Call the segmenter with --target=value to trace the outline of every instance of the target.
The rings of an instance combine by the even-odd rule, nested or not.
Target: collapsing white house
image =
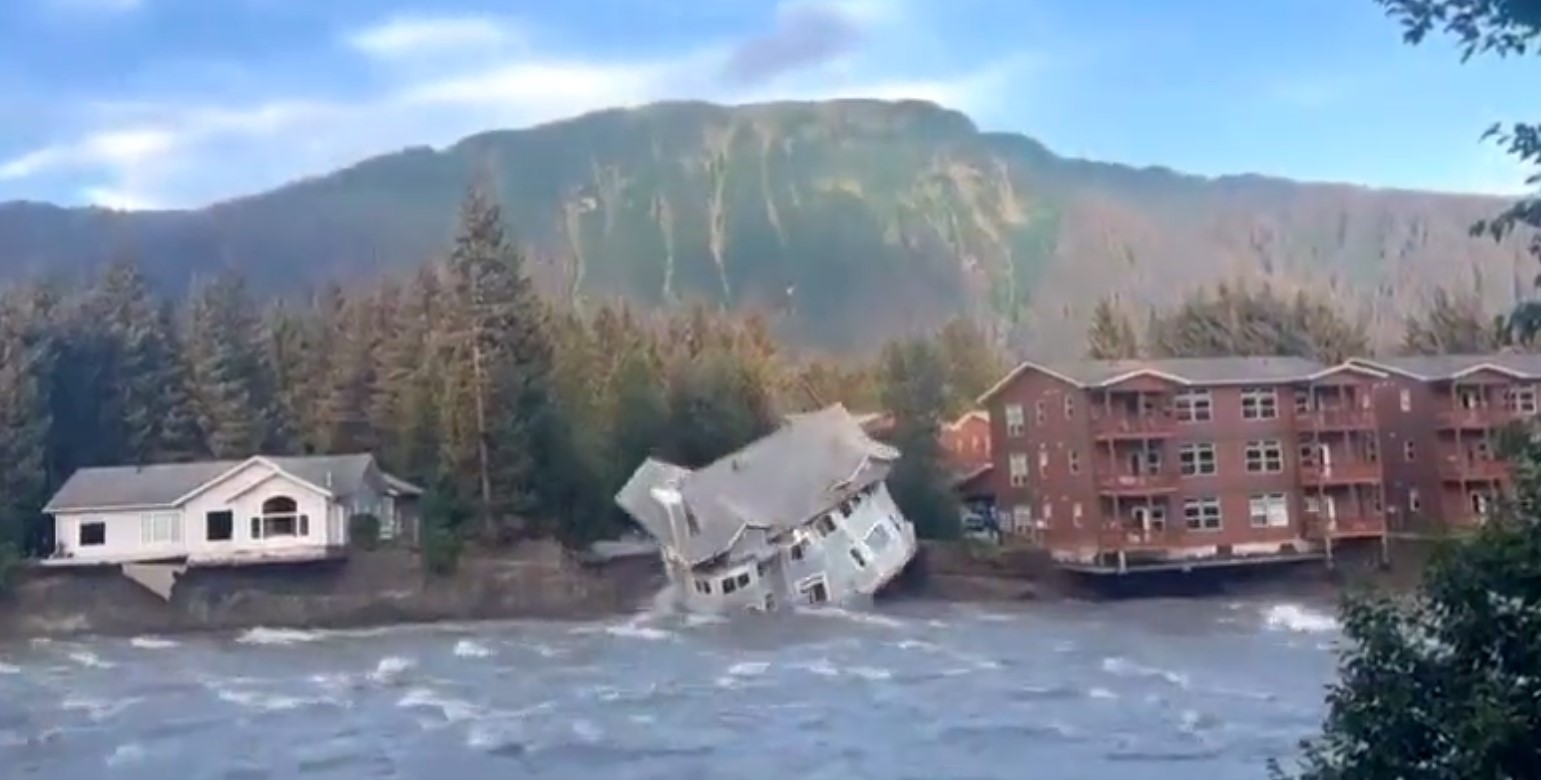
[[[794,604],[843,603],[871,596],[903,570],[917,551],[914,527],[900,512],[883,483],[900,454],[895,448],[871,439],[843,406],[836,405],[791,420],[769,435],[696,471],[648,458],[616,496],[616,502],[659,542],[666,570],[682,607],[690,611],[770,610]]]

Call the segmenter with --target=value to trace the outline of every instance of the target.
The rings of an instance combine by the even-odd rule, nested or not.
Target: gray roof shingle
[[[245,463],[245,461],[205,461],[201,462],[132,466],[92,467],[79,469],[70,476],[44,508],[47,513],[89,509],[173,506],[177,500],[200,486]],[[339,496],[349,496],[361,486],[373,462],[373,456],[368,454],[323,456],[280,456],[264,458],[283,471]]]
[[[1375,368],[1380,368],[1427,380],[1448,380],[1470,372],[1484,365],[1497,367],[1526,378],[1541,379],[1541,354],[1517,353],[1492,353],[1488,354],[1468,354],[1394,357],[1370,359],[1355,359],[1350,362]]]

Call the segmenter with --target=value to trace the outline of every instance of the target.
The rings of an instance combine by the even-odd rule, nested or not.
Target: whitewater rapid
[[[616,780],[695,777],[772,778],[1021,778],[1025,776],[1135,780],[1256,778],[1317,726],[1339,629],[1328,608],[1296,602],[1151,601],[1100,605],[1034,605],[1017,609],[912,603],[868,612],[834,610],[734,621],[657,613],[586,624],[523,622],[330,631],[260,628],[225,636],[145,637],[0,645],[0,767],[17,769],[16,777],[105,778],[607,777]]]

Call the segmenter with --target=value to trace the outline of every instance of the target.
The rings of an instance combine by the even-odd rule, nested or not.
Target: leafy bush
[[[349,539],[351,544],[365,550],[372,550],[380,546],[381,522],[377,516],[369,513],[353,514],[349,519]]]
[[[14,585],[16,576],[20,569],[21,563],[21,558],[15,547],[9,544],[0,544],[0,595],[7,594]]]

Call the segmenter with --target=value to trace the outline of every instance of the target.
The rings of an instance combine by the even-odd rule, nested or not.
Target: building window
[[[1037,455],[1037,469],[1040,476],[1045,476],[1049,463],[1049,455],[1045,446],[1040,444]]]
[[[1470,495],[1470,501],[1472,512],[1479,517],[1487,517],[1491,508],[1491,498],[1488,494],[1480,492],[1475,492]]]
[[[1250,389],[1243,391],[1241,397],[1242,418],[1249,420],[1263,420],[1276,418],[1278,414],[1276,390],[1272,389]]]
[[[1045,406],[1043,400],[1039,400],[1034,403],[1035,419],[1035,424],[1040,426],[1044,424],[1045,420]]]
[[[1210,476],[1217,473],[1217,463],[1215,447],[1212,443],[1183,444],[1179,450],[1180,473],[1184,476]]]
[[[815,575],[800,583],[797,590],[807,604],[821,604],[827,602],[829,598],[826,579],[823,575]]]
[[[232,511],[224,510],[220,511],[211,511],[206,514],[206,540],[211,541],[230,541],[233,537],[233,529],[234,515]]]
[[[1041,517],[1046,522],[1052,519],[1052,503],[1047,501],[1043,503]]]
[[[1244,455],[1246,471],[1250,473],[1280,473],[1283,469],[1283,450],[1278,440],[1267,440],[1247,442]]]
[[[1482,408],[1486,406],[1482,391],[1478,389],[1468,387],[1458,389],[1457,395],[1458,404],[1462,410],[1474,410]]]
[[[179,512],[160,512],[141,515],[141,543],[148,545],[178,543],[182,541],[181,516]]]
[[[1507,394],[1507,404],[1510,411],[1526,415],[1533,415],[1537,413],[1538,407],[1538,398],[1535,386],[1526,385],[1509,390]]]
[[[1413,441],[1405,441],[1403,447],[1404,461],[1411,462],[1416,461],[1416,449]]]
[[[1420,512],[1422,507],[1420,494],[1417,488],[1409,488],[1407,495],[1408,508],[1410,512]]]
[[[1078,474],[1080,470],[1080,461],[1078,451],[1070,449],[1067,453],[1067,466],[1071,474]]]
[[[887,521],[879,521],[870,530],[864,541],[866,547],[875,554],[880,554],[887,549],[892,539]]]
[[[106,531],[105,522],[101,521],[81,523],[78,530],[79,547],[103,546],[106,542]]]
[[[1014,531],[1018,533],[1023,533],[1028,531],[1034,527],[1034,520],[1031,505],[1015,505],[1012,509],[1012,526]]]
[[[803,560],[806,554],[808,544],[806,540],[799,538],[792,546],[789,551],[789,557],[794,561],[799,561]]]
[[[1184,500],[1184,515],[1187,529],[1197,531],[1219,531],[1222,526],[1219,499],[1211,497],[1190,499]]]
[[[1298,414],[1305,414],[1312,410],[1313,402],[1313,398],[1312,391],[1303,389],[1297,389],[1294,394],[1295,412]]]
[[[1083,508],[1081,502],[1075,502],[1072,506],[1072,520],[1078,523],[1081,519],[1083,515]]]
[[[1188,390],[1177,393],[1173,399],[1173,407],[1175,419],[1181,422],[1200,422],[1212,420],[1212,399],[1208,390]]]
[[[859,549],[855,547],[851,547],[848,551],[851,558],[855,563],[858,568],[866,568],[867,562],[865,556],[861,553]]]
[[[1022,487],[1028,484],[1029,479],[1027,457],[1025,453],[1011,453],[1009,457],[1009,482],[1012,487]]]
[[[1070,395],[1066,395],[1063,400],[1063,407],[1064,415],[1067,420],[1074,418],[1075,408],[1074,398]]]
[[[1404,388],[1399,390],[1399,407],[1401,412],[1406,413],[1411,411],[1411,395],[1409,389]]]
[[[710,580],[703,578],[697,578],[695,581],[695,588],[699,593],[706,594],[710,594],[712,589]]]
[[[295,500],[286,496],[276,496],[263,501],[258,533],[253,534],[254,538],[264,539],[275,537],[293,537],[305,535],[301,532],[301,520]]]
[[[1302,468],[1313,468],[1317,463],[1317,453],[1320,445],[1302,442],[1299,446],[1299,463]]]
[[[1283,493],[1270,493],[1251,496],[1249,500],[1249,518],[1252,528],[1272,528],[1289,527],[1289,514],[1287,498]]]
[[[1006,429],[1008,437],[1019,437],[1023,435],[1025,427],[1025,421],[1023,407],[1019,404],[1009,404],[1005,406],[1005,413]]]

